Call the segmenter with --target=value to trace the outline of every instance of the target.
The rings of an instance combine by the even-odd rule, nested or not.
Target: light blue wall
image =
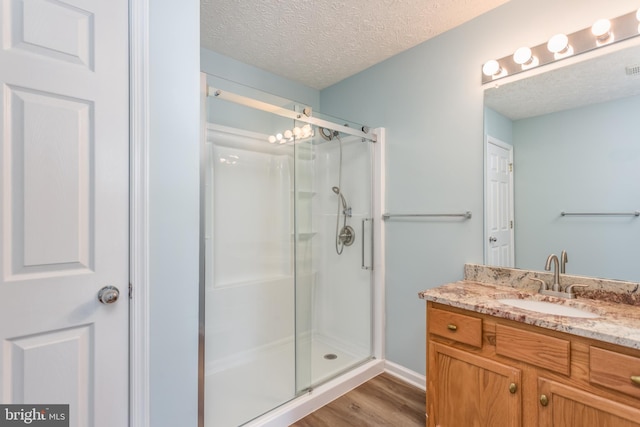
[[[484,112],[484,126],[485,142],[487,134],[505,143],[512,144],[513,138],[513,122],[508,118],[490,108],[485,107]]]
[[[540,44],[561,30],[569,33],[588,26],[601,16],[614,17],[638,8],[637,1],[623,0],[608,2],[597,0],[512,0],[501,7],[322,91],[320,100],[323,112],[375,126],[387,127],[387,212],[444,212],[473,211],[473,219],[466,221],[389,221],[386,226],[387,243],[386,312],[386,355],[389,360],[421,373],[425,373],[425,303],[417,298],[418,291],[462,278],[464,262],[483,263],[483,88],[480,83],[480,68],[486,60],[511,55],[519,46]]]
[[[608,218],[580,217],[560,217],[560,211],[589,212],[632,212],[640,209],[640,121],[637,116],[640,109],[640,95],[619,100],[532,118],[514,121],[514,144],[516,153],[514,161],[516,265],[521,268],[541,270],[548,254],[567,250],[569,257],[567,272],[574,274],[640,281],[640,266],[637,261],[640,250],[640,220],[633,217]]]
[[[150,119],[149,176],[149,225],[150,327],[150,397],[151,425],[155,427],[197,426],[198,357],[199,223],[199,14],[200,6],[198,1],[150,0],[149,23],[150,27],[149,84]]]

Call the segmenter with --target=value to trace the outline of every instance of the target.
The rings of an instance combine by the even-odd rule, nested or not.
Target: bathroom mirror
[[[567,274],[640,282],[640,217],[634,214],[640,210],[640,46],[636,40],[607,47],[593,57],[548,71],[535,73],[504,84],[488,85],[485,91],[485,144],[488,135],[513,146],[513,179],[515,268],[543,271],[547,255],[568,251]]]

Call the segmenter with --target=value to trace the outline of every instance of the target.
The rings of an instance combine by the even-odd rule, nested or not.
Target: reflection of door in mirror
[[[485,168],[486,196],[485,211],[486,225],[486,244],[487,264],[495,266],[514,267],[514,247],[513,210],[513,146],[487,135],[486,148],[486,164]]]

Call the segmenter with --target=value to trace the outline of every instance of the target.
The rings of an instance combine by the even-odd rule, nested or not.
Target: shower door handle
[[[374,260],[374,237],[373,218],[363,218],[362,221],[362,230],[361,234],[362,238],[362,245],[361,268],[365,270],[373,270]],[[365,224],[367,221],[371,221],[371,227],[370,250],[370,260],[371,266],[365,266]]]

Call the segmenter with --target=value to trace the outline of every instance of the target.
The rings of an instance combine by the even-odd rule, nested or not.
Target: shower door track
[[[326,120],[313,117],[309,114],[298,112],[282,107],[264,102],[227,91],[224,91],[211,86],[207,86],[207,96],[214,97],[259,110],[275,114],[279,116],[294,119],[302,122],[337,131],[362,138],[374,142],[378,141],[376,135],[370,132],[355,129]],[[310,111],[311,109],[307,107],[303,111]]]

